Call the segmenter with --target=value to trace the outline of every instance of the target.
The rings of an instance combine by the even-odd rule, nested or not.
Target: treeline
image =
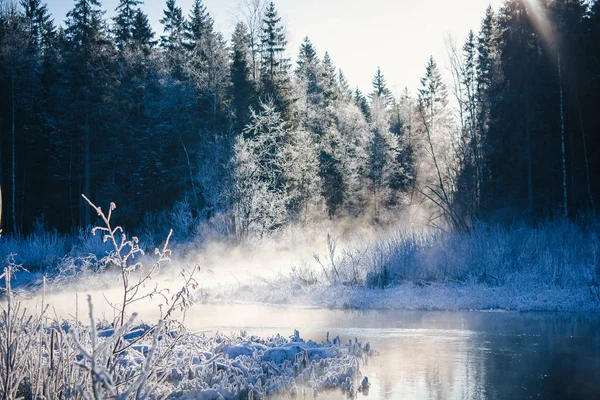
[[[429,60],[417,95],[392,95],[379,68],[374,75],[372,93],[364,94],[351,86],[326,52],[322,58],[307,37],[294,64],[287,56],[285,31],[273,1],[247,0],[229,42],[213,28],[213,20],[201,0],[184,12],[173,0],[167,0],[160,23],[164,34],[155,35],[139,0],[120,0],[113,19],[107,20],[98,0],[76,0],[63,27],[57,27],[42,0],[0,1],[0,160],[4,232],[29,232],[38,221],[65,232],[92,223],[93,217],[79,195],[85,193],[100,205],[114,200],[119,206],[119,219],[132,228],[149,216],[185,204],[191,219],[218,222],[238,238],[269,233],[292,222],[307,223],[318,218],[359,217],[382,223],[396,219],[399,211],[418,205],[428,206],[428,222],[467,230],[473,218],[505,218],[516,213],[533,217],[593,210],[595,195],[600,188],[597,95],[600,85],[600,6],[577,0],[558,0],[538,3],[508,0],[497,14],[489,9],[477,34],[471,33],[462,49],[450,46],[453,82],[447,86],[434,59]]]

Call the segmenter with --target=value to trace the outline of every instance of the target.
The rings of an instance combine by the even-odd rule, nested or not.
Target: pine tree
[[[47,5],[42,3],[41,0],[21,0],[20,4],[24,10],[24,14],[28,22],[29,27],[29,35],[35,48],[41,51],[48,46],[55,34],[55,28],[50,14]]]
[[[184,31],[186,40],[184,45],[187,50],[185,65],[185,73],[196,89],[199,113],[199,125],[205,130],[215,131],[221,128],[224,122],[223,101],[229,80],[229,55],[227,51],[226,44],[221,34],[214,31],[212,18],[201,0],[195,0]]]
[[[380,97],[384,100],[384,104],[386,107],[390,105],[393,100],[391,92],[387,86],[385,78],[382,73],[380,67],[378,67],[376,73],[373,78],[372,82],[373,88],[373,92],[369,96],[369,98],[373,99],[376,97]]]
[[[120,0],[116,10],[116,15],[114,18],[114,31],[115,41],[118,49],[122,51],[130,45],[132,41],[133,35],[134,24],[139,5],[142,4],[142,0]]]
[[[263,26],[261,36],[261,81],[260,94],[262,99],[269,99],[275,104],[276,108],[283,116],[287,120],[291,120],[291,84],[289,76],[290,60],[284,56],[287,42],[283,26],[281,24],[281,20],[275,8],[274,2],[271,1],[267,7],[263,21]]]
[[[435,61],[431,56],[426,67],[425,75],[421,80],[421,86],[419,90],[417,106],[424,150],[427,157],[423,162],[430,175],[422,175],[420,185],[426,189],[421,193],[436,206],[440,216],[444,218],[448,224],[457,229],[462,230],[468,229],[465,222],[453,207],[455,190],[453,185],[455,178],[454,173],[455,169],[453,150],[455,146],[453,142],[452,129],[449,124],[447,90]]]
[[[480,131],[484,129],[487,122],[489,101],[489,91],[493,82],[496,59],[497,37],[495,15],[493,10],[490,5],[486,11],[486,15],[482,22],[480,30],[477,39],[477,47],[476,52],[477,56],[476,65],[476,86],[477,96],[480,106],[480,114],[478,118],[480,125]]]
[[[246,25],[240,21],[236,26],[231,41],[231,79],[230,96],[232,99],[232,107],[234,111],[234,123],[235,131],[239,133],[249,121],[250,115],[250,108],[255,106],[256,98],[256,89],[251,76],[250,53],[250,43],[249,36]]]
[[[336,69],[330,57],[328,52],[326,52],[322,62],[321,71],[321,77],[320,79],[322,88],[323,96],[323,106],[327,108],[327,107],[332,106],[339,97],[340,90],[338,85]]]
[[[421,80],[421,88],[419,88],[419,107],[424,114],[424,118],[428,121],[430,131],[434,131],[436,127],[433,120],[439,115],[448,104],[447,93],[447,89],[443,81],[437,64],[431,56],[426,67],[425,75]]]
[[[213,34],[213,21],[205,6],[201,0],[194,0],[193,6],[185,26],[186,47],[191,50],[198,46],[199,43],[205,39],[205,36]]]
[[[298,219],[305,221],[319,211],[319,204],[322,198],[320,193],[321,185],[321,181],[319,175],[319,160],[318,156],[317,145],[312,134],[303,130],[300,130],[291,135],[289,142],[283,149],[283,157],[286,162],[284,165],[284,177],[286,182],[287,200],[287,208],[289,213],[293,219]]]
[[[348,191],[347,182],[345,178],[345,168],[344,163],[345,159],[346,147],[343,139],[336,127],[331,127],[324,135],[321,142],[319,157],[319,174],[322,181],[322,195],[325,200],[329,217],[332,218],[340,215],[342,209],[347,197]]]
[[[72,192],[80,191],[91,196],[95,193],[93,186],[94,170],[97,165],[95,157],[103,157],[93,148],[99,145],[93,137],[100,134],[99,129],[92,129],[92,126],[107,126],[100,122],[103,118],[104,106],[111,106],[102,102],[113,84],[113,79],[111,75],[114,70],[110,68],[111,55],[110,51],[111,43],[107,40],[106,25],[101,8],[98,0],[77,0],[72,10],[68,12],[66,24],[66,35],[68,39],[68,47],[67,58],[69,66],[69,80],[72,99],[70,103],[73,129],[80,134],[81,141],[77,146],[80,151],[82,165],[80,179],[80,188]],[[78,204],[80,209],[80,221],[84,226],[91,222],[90,210],[78,198],[70,199]]]
[[[380,220],[382,208],[393,201],[391,188],[394,179],[398,179],[398,175],[401,174],[400,167],[397,163],[398,147],[397,137],[390,132],[390,127],[389,118],[383,98],[377,95],[373,98],[372,107],[371,135],[368,145],[368,152],[369,164],[368,175],[371,194],[371,201],[373,208],[373,216],[375,223]]]
[[[358,87],[357,87],[354,92],[354,100],[355,104],[359,107],[367,121],[370,120],[370,109],[367,100],[363,94]]]
[[[175,78],[180,80],[183,79],[183,67],[185,59],[184,48],[184,35],[185,21],[181,7],[176,6],[175,0],[167,0],[166,4],[166,8],[163,12],[163,18],[159,19],[163,27],[164,34],[160,37],[160,46],[164,49],[164,53],[166,57],[167,65]]]
[[[135,49],[142,51],[145,55],[149,55],[152,48],[157,42],[153,41],[154,35],[147,16],[145,13],[138,9],[135,14],[134,21],[133,21],[131,42]]]
[[[340,97],[342,101],[348,102],[352,100],[353,94],[348,81],[345,75],[341,69],[339,69],[338,74],[338,83],[340,90]]]
[[[305,37],[303,43],[301,44],[297,61],[297,66],[295,72],[297,76],[304,77],[309,80],[313,80],[316,81],[316,76],[311,76],[312,74],[316,75],[316,66],[320,63],[314,46],[308,37]]]

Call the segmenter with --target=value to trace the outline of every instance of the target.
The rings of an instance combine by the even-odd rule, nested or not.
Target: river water
[[[379,399],[588,399],[600,398],[600,317],[596,315],[545,313],[483,312],[454,312],[379,310],[364,311],[274,307],[251,305],[198,305],[188,312],[187,325],[194,330],[230,332],[245,330],[250,334],[267,335],[279,333],[292,335],[297,328],[303,338],[317,341],[324,340],[328,332],[344,341],[356,338],[360,341],[368,341],[380,353],[360,369],[371,383],[368,398]],[[318,397],[338,400],[344,398],[339,390]]]
[[[361,366],[361,372],[367,376],[371,385],[368,398],[377,399],[600,399],[600,314],[551,313],[403,311],[399,310],[335,310],[315,308],[278,307],[253,304],[195,304],[186,314],[185,325],[193,331],[237,333],[241,330],[258,335],[293,335],[295,329],[299,330],[302,338],[320,341],[337,336],[344,342],[356,339],[364,343],[368,341],[379,354]],[[86,319],[87,307],[84,295],[76,302],[71,294],[53,294],[44,299],[58,316]],[[111,317],[114,312],[101,297],[110,295],[105,291],[94,295],[95,317]],[[151,322],[159,318],[159,307],[148,303],[136,305],[141,319]],[[318,396],[322,399],[343,399],[342,391],[334,391]]]

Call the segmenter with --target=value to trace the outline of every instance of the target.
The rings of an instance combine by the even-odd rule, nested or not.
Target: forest
[[[166,214],[194,221],[182,235],[192,234],[200,223],[241,241],[270,234],[290,224],[305,224],[324,219],[355,218],[378,225],[392,224],[417,208],[425,225],[468,231],[476,220],[504,224],[519,220],[533,222],[555,217],[575,219],[595,213],[600,187],[600,113],[600,2],[579,0],[507,0],[498,11],[489,7],[478,28],[469,32],[462,45],[448,45],[452,79],[445,82],[437,59],[425,60],[419,91],[394,97],[381,70],[374,71],[372,92],[364,93],[353,87],[331,57],[307,37],[299,49],[288,49],[285,31],[274,2],[248,0],[230,39],[215,30],[211,14],[201,0],[195,0],[190,10],[182,10],[174,0],[166,0],[161,21],[163,34],[153,32],[141,0],[120,0],[113,19],[107,19],[99,0],[76,0],[62,25],[55,21],[42,0],[1,0],[0,7],[0,175],[2,191],[2,233],[24,235],[40,229],[69,233],[93,223],[95,216],[80,194],[84,193],[100,205],[112,201],[119,205],[118,218],[129,231],[164,224]]]

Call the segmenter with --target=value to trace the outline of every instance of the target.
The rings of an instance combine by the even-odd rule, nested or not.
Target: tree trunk
[[[563,87],[561,66],[561,62],[560,51],[557,51],[559,85],[560,107],[561,131],[561,142],[562,164],[562,174],[563,204],[562,209],[563,217],[567,217],[568,215],[567,181],[566,160],[565,141],[565,128],[564,115],[563,92]]]
[[[11,135],[11,215],[13,234],[17,232],[16,213],[16,147],[15,142],[16,138],[15,129],[16,104],[15,97],[15,77],[14,64],[11,73],[11,103],[12,107]]]
[[[590,174],[589,165],[589,159],[587,149],[587,144],[582,116],[581,109],[581,105],[578,100],[577,109],[578,107],[578,114],[580,127],[582,138],[584,153],[584,157],[586,172],[587,192],[590,202],[592,213],[595,214],[595,205],[593,196],[591,188]]]
[[[85,114],[84,137],[84,187],[83,189],[86,196],[92,196],[91,190],[90,173],[90,137],[89,114],[89,108],[87,88],[86,87],[85,104]],[[90,206],[88,207],[80,201],[84,208],[83,216],[84,216],[83,226],[88,226],[91,222]]]
[[[528,215],[531,217],[533,214],[533,190],[532,167],[532,148],[531,137],[530,120],[529,111],[527,112],[526,125],[527,151],[527,176],[528,198]]]

